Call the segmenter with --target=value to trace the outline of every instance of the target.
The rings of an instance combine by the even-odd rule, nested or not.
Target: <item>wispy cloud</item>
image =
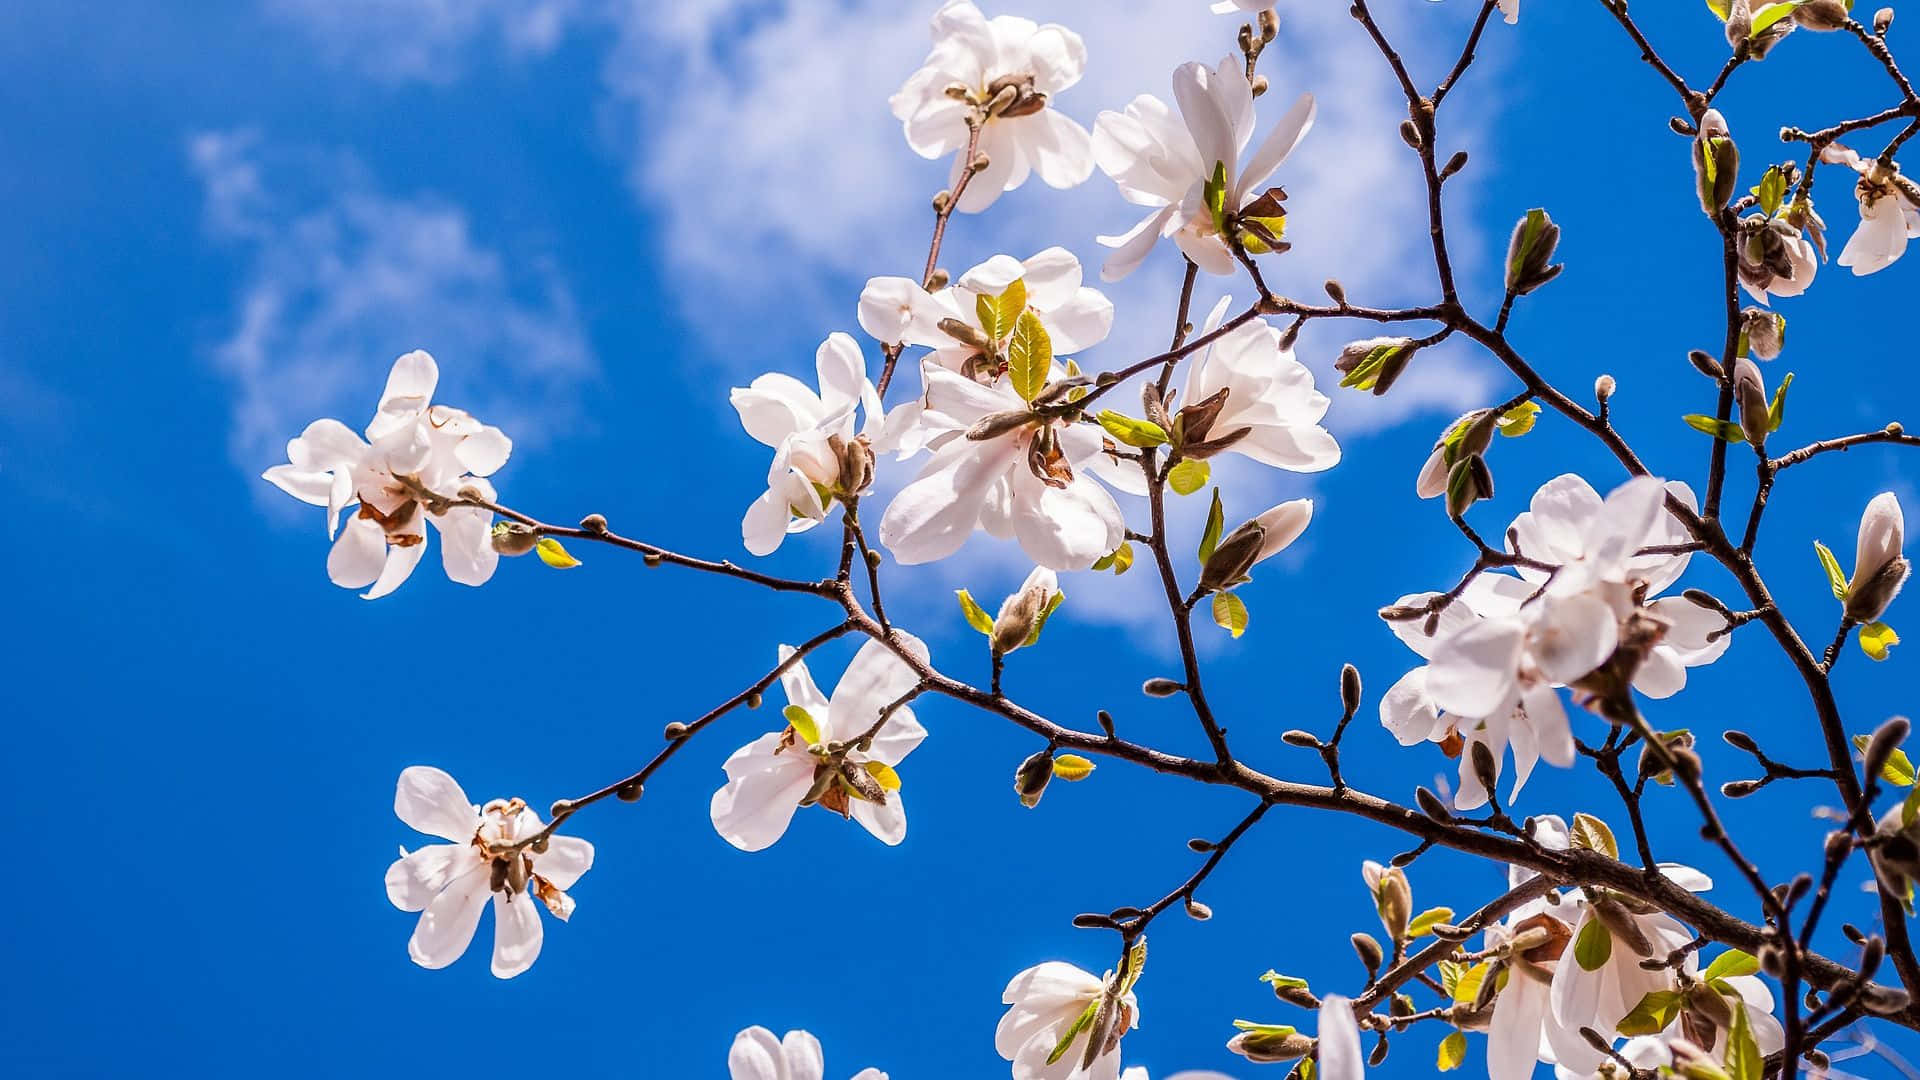
[[[388,195],[350,155],[274,146],[251,132],[208,132],[189,139],[188,160],[204,185],[206,227],[244,263],[229,331],[210,351],[212,362],[234,385],[232,452],[237,464],[251,472],[281,459],[284,441],[317,416],[332,415],[358,427],[369,413],[388,365],[398,354],[420,347],[459,363],[447,365],[445,399],[467,407],[523,440],[536,440],[578,412],[579,397],[596,365],[567,288],[556,271],[538,258],[510,260],[477,239],[463,210],[435,197]]]
[[[585,7],[579,0],[267,0],[267,12],[308,32],[332,61],[355,68],[383,82],[449,82],[464,72],[476,44],[491,43],[504,48],[509,55],[541,55],[554,48],[570,25],[578,21]]]

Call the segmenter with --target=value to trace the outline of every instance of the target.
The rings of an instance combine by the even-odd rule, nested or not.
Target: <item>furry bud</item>
[[[1161,677],[1147,679],[1142,685],[1142,692],[1149,697],[1162,698],[1171,696],[1184,690],[1184,685],[1174,680]]]
[[[1031,755],[1023,761],[1016,771],[1014,788],[1023,806],[1030,809],[1037,806],[1053,775],[1053,751],[1049,748]]]

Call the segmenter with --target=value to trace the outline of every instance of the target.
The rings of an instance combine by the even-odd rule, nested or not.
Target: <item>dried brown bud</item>
[[[1311,733],[1301,729],[1292,729],[1282,733],[1282,741],[1289,745],[1301,748],[1317,749],[1323,745],[1321,740]]]

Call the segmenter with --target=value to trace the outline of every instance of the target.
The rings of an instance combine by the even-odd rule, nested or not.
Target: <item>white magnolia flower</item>
[[[542,905],[563,922],[570,918],[575,903],[566,891],[592,866],[594,851],[588,841],[565,835],[550,835],[543,850],[512,846],[541,832],[544,822],[519,799],[494,799],[483,807],[474,805],[450,775],[436,768],[416,765],[401,772],[395,799],[395,814],[415,830],[450,841],[405,853],[386,870],[385,883],[389,900],[402,911],[422,912],[408,946],[414,962],[431,970],[448,966],[466,951],[491,893],[495,915],[495,940],[491,968],[495,977],[510,978],[526,971],[540,953],[544,933],[537,906]]]
[[[328,535],[335,540],[328,558],[329,578],[342,588],[370,588],[365,597],[373,600],[391,592],[408,578],[425,552],[425,526],[430,520],[442,536],[442,562],[451,580],[476,587],[490,579],[499,560],[490,540],[492,513],[474,506],[445,506],[469,488],[491,503],[497,496],[485,478],[505,464],[513,444],[499,429],[481,423],[462,410],[431,404],[438,377],[437,365],[426,351],[413,351],[395,360],[377,410],[362,439],[338,420],[318,419],[288,445],[289,463],[268,469],[262,477],[303,502],[327,508]],[[357,504],[361,509],[339,529],[339,512]]]
[[[921,345],[934,350],[931,359],[950,370],[964,370],[968,361],[982,352],[978,339],[985,334],[980,313],[982,300],[1002,297],[1017,281],[1025,299],[1024,310],[1033,312],[1045,327],[1056,356],[1077,352],[1101,343],[1112,329],[1114,304],[1097,290],[1083,285],[1082,265],[1070,251],[1056,245],[1022,260],[999,254],[969,269],[952,285],[930,293],[914,280],[900,277],[874,277],[864,287],[857,310],[861,327],[884,345]],[[1019,309],[1008,312],[1017,319]]]
[[[782,1040],[765,1027],[753,1026],[738,1033],[729,1052],[728,1061],[730,1080],[824,1080],[824,1056],[818,1040],[809,1032],[802,1030],[789,1031]],[[855,1075],[851,1080],[888,1080],[887,1073],[868,1067]]]
[[[1266,193],[1263,187],[1311,127],[1316,110],[1312,94],[1303,94],[1244,163],[1240,159],[1255,130],[1254,99],[1241,59],[1228,56],[1215,69],[1191,62],[1175,70],[1172,85],[1181,116],[1150,94],[1134,98],[1124,113],[1102,112],[1095,125],[1093,155],[1129,202],[1155,209],[1124,235],[1098,237],[1101,244],[1116,249],[1102,269],[1103,280],[1119,280],[1138,266],[1160,237],[1172,237],[1183,253],[1210,274],[1234,273],[1235,256],[1207,199],[1206,188],[1217,172],[1225,184],[1220,197],[1223,214],[1238,214]],[[1267,231],[1276,237],[1284,230],[1284,212],[1259,214]]]
[[[1859,174],[1856,189],[1861,221],[1837,260],[1840,265],[1850,267],[1855,275],[1871,274],[1893,263],[1905,253],[1910,239],[1920,235],[1920,209],[1916,209],[1914,185],[1900,174],[1897,164],[1883,163],[1876,159],[1864,159],[1847,147],[1834,142],[1822,150],[1821,158],[1824,162],[1849,166]]]
[[[1314,1074],[1317,1080],[1362,1080],[1365,1073],[1365,1059],[1361,1050],[1359,1031],[1350,1000],[1338,994],[1329,994],[1322,1001],[1318,1014],[1317,1045],[1318,1065]]]
[[[988,162],[968,183],[956,207],[968,214],[985,209],[1004,191],[1020,187],[1032,172],[1053,188],[1068,188],[1085,181],[1093,165],[1087,130],[1052,107],[1052,98],[1081,80],[1087,54],[1080,36],[1057,24],[1037,25],[1028,19],[1002,15],[989,20],[968,0],[954,0],[935,13],[931,26],[934,44],[924,63],[889,100],[893,115],[903,123],[907,141],[915,152],[929,159],[958,153],[948,187],[957,186],[970,136],[969,117],[982,124],[978,148]]]
[[[1487,952],[1506,947],[1522,934],[1546,937],[1540,944],[1508,953],[1506,982],[1495,997],[1488,1026],[1487,1062],[1490,1080],[1531,1080],[1537,1061],[1553,1060],[1546,1028],[1555,1023],[1551,1011],[1551,979],[1558,963],[1567,962],[1563,954],[1571,924],[1579,915],[1577,900],[1551,891],[1518,907],[1501,922],[1489,927],[1484,935]],[[1570,834],[1563,819],[1553,814],[1534,818],[1530,835],[1547,850],[1566,851],[1570,845]],[[1516,888],[1537,875],[1530,868],[1508,865],[1509,888]]]
[[[936,449],[917,479],[900,491],[886,510],[880,524],[880,540],[904,565],[929,562],[951,555],[979,527],[1000,538],[1016,538],[1025,554],[1041,567],[1057,570],[1085,569],[1124,541],[1125,522],[1111,494],[1089,475],[1089,466],[1104,455],[1098,427],[1038,416],[1004,376],[989,385],[929,362],[922,367],[926,388],[918,421],[920,440]]]
[[[1639,963],[1651,957],[1667,955],[1694,940],[1691,931],[1665,912],[1635,913],[1611,900],[1584,898],[1578,920],[1572,924],[1567,951],[1556,964],[1551,983],[1551,1011],[1554,1022],[1545,1026],[1547,1040],[1559,1065],[1577,1074],[1592,1072],[1603,1056],[1578,1033],[1584,1026],[1608,1036],[1616,1035],[1619,1024],[1649,992],[1672,989],[1676,979],[1671,969],[1646,970]],[[1669,881],[1693,893],[1711,889],[1712,881],[1694,868],[1663,862],[1658,869]],[[1579,944],[1584,933],[1605,934],[1608,942],[1604,958],[1591,968],[1581,962]],[[1595,904],[1612,904],[1611,915],[1603,919]]]
[[[907,706],[896,707],[866,747],[859,741],[880,720],[881,712],[917,685],[918,675],[885,644],[871,640],[853,657],[830,700],[816,686],[804,662],[796,659],[780,676],[787,701],[787,727],[760,737],[729,756],[724,766],[729,781],[712,796],[710,810],[714,827],[727,842],[744,851],[762,851],[783,836],[797,810],[804,805],[822,805],[856,821],[885,844],[897,845],[905,838],[906,822],[896,767],[927,735]],[[903,632],[895,631],[901,644],[924,662],[928,654],[924,643]],[[784,663],[795,651],[785,644],[779,650]]]
[[[1731,1044],[1726,1032],[1715,1029],[1712,1046],[1702,1047],[1669,1028],[1666,1032],[1629,1038],[1618,1048],[1620,1055],[1636,1067],[1667,1076],[1663,1068],[1675,1065],[1677,1057],[1700,1057],[1724,1067]],[[1784,1027],[1773,1014],[1774,996],[1763,980],[1754,975],[1725,977],[1724,981],[1733,992],[1727,1005],[1745,1008],[1756,1046],[1762,1056],[1769,1056],[1781,1050],[1785,1043]],[[1561,1066],[1555,1071],[1558,1080],[1611,1080],[1606,1074],[1597,1070],[1581,1074]],[[1698,960],[1690,956],[1684,966],[1689,977],[1698,975]]]
[[[1003,995],[1003,1003],[1010,1007],[997,1026],[994,1043],[999,1054],[1012,1063],[1013,1080],[1116,1080],[1120,1071],[1119,1038],[1138,1024],[1138,1003],[1130,987],[1120,993],[1113,972],[1099,978],[1073,965],[1055,961],[1028,968],[1012,978]],[[1084,1018],[1088,1018],[1076,1033],[1073,1029]]]
[[[1904,515],[1893,492],[1884,492],[1872,499],[1863,514],[1859,528],[1853,574],[1845,591],[1846,614],[1857,622],[1872,623],[1880,618],[1905,583],[1911,567],[1903,555],[1904,535]]]
[[[863,494],[871,477],[871,445],[856,445],[876,424],[881,414],[880,398],[866,375],[860,348],[848,334],[834,332],[816,351],[818,394],[791,376],[775,372],[757,377],[748,387],[732,389],[730,399],[750,437],[776,450],[767,480],[768,490],[751,504],[741,525],[746,548],[755,555],[766,555],[777,549],[787,534],[807,531],[824,519],[835,496]],[[856,433],[855,412],[865,410],[865,425]]]
[[[1227,449],[1269,466],[1299,472],[1320,472],[1338,463],[1341,448],[1321,424],[1330,400],[1315,389],[1312,373],[1282,345],[1283,334],[1262,319],[1252,319],[1212,342],[1188,367],[1183,400],[1186,409],[1199,409],[1220,395],[1222,401],[1205,434],[1207,441],[1229,438],[1246,429]],[[1232,298],[1223,296],[1206,322],[1207,333],[1219,326]]]

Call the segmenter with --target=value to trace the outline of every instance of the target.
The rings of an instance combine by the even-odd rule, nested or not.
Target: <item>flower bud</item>
[[[1898,593],[1909,573],[1909,563],[1902,555],[1904,540],[1904,517],[1896,496],[1890,491],[1877,496],[1869,503],[1860,523],[1853,576],[1847,588],[1844,606],[1846,617],[1858,623],[1870,623],[1878,620]]]
[[[579,526],[583,531],[599,534],[605,534],[609,528],[607,520],[603,515],[596,513],[586,515],[581,519]]]
[[[1725,782],[1721,786],[1721,793],[1726,797],[1732,799],[1744,798],[1758,791],[1764,785],[1763,781],[1751,779],[1745,779]]]
[[[838,478],[838,491],[850,495],[863,494],[871,485],[875,468],[875,457],[869,438],[862,435],[842,444],[837,435],[830,438],[830,444],[839,455],[840,467]]]
[[[1431,819],[1441,824],[1450,824],[1453,816],[1438,795],[1421,785],[1415,792],[1416,802],[1422,812]]]
[[[1185,689],[1183,684],[1174,680],[1162,677],[1157,677],[1146,680],[1142,685],[1142,692],[1150,697],[1161,698],[1169,697]]]
[[[677,721],[667,723],[663,730],[663,737],[668,741],[675,741],[686,737],[689,729],[687,724]]]
[[[1412,902],[1410,885],[1404,871],[1396,866],[1383,867],[1370,861],[1363,864],[1363,875],[1372,893],[1382,925],[1396,942],[1405,940],[1412,913]]]
[[[1353,933],[1350,940],[1356,954],[1368,972],[1370,977],[1379,970],[1384,958],[1384,954],[1380,945],[1373,937],[1364,933]]]
[[[1724,370],[1718,360],[1703,350],[1696,349],[1689,351],[1688,358],[1694,367],[1702,374],[1717,381],[1724,377]]]
[[[1199,585],[1204,592],[1217,591],[1240,582],[1254,565],[1286,548],[1304,532],[1312,517],[1312,500],[1300,499],[1280,504],[1236,528],[1218,543],[1202,568]]]
[[[1343,285],[1337,279],[1329,278],[1324,283],[1325,292],[1336,304],[1345,306],[1347,302],[1347,296]]]
[[[1793,12],[1793,19],[1802,27],[1815,31],[1832,31],[1842,28],[1850,19],[1848,5],[1842,0],[1803,0]]]
[[[1612,396],[1617,388],[1617,382],[1614,377],[1609,374],[1601,374],[1596,379],[1594,385],[1594,395],[1598,401],[1604,402]]]
[[[1213,916],[1210,906],[1189,897],[1185,903],[1186,913],[1196,921],[1207,921]]]
[[[1517,223],[1511,235],[1507,257],[1505,282],[1507,291],[1515,295],[1524,295],[1553,279],[1563,269],[1562,265],[1551,263],[1560,237],[1560,229],[1543,209],[1532,209]]]
[[[643,785],[637,782],[628,782],[617,788],[615,794],[618,799],[625,802],[636,802],[641,798],[644,792]]]
[[[1734,388],[1740,411],[1740,428],[1750,444],[1757,449],[1763,447],[1770,432],[1770,406],[1762,376],[1756,364],[1746,357],[1736,358],[1734,372]]]
[[[1733,196],[1737,184],[1739,160],[1738,151],[1723,117],[1718,110],[1708,109],[1701,119],[1698,133],[1693,144],[1693,159],[1696,176],[1696,189],[1703,211],[1715,217]],[[1730,18],[1728,24],[1729,38],[1733,36],[1734,20]],[[1745,11],[1745,0],[1734,0],[1735,4]]]
[[[540,534],[532,528],[517,522],[501,521],[493,526],[490,535],[491,544],[494,550],[501,555],[514,556],[523,555],[534,550],[540,538]]]
[[[1341,386],[1372,392],[1376,396],[1385,394],[1393,382],[1402,374],[1416,350],[1410,337],[1376,337],[1351,343],[1344,348],[1334,366],[1342,375]]]
[[[1778,356],[1784,344],[1785,320],[1783,316],[1761,308],[1753,307],[1743,311],[1742,331],[1746,336],[1751,354],[1761,360],[1772,360]]]
[[[1341,693],[1344,715],[1351,717],[1358,709],[1362,696],[1362,684],[1360,674],[1352,663],[1343,664],[1341,675]]]
[[[1037,806],[1053,775],[1053,765],[1052,748],[1032,754],[1017,767],[1014,788],[1023,806],[1030,809]]]
[[[1884,37],[1893,22],[1895,13],[1891,7],[1883,7],[1875,11],[1872,22],[1874,34]]]
[[[1059,593],[1055,571],[1037,566],[1025,580],[1019,590],[1007,597],[1001,606],[992,626],[990,645],[995,654],[1004,655],[1036,640]]]
[[[1300,1059],[1313,1051],[1315,1044],[1314,1038],[1295,1032],[1282,1035],[1276,1030],[1253,1030],[1240,1033],[1228,1041],[1227,1049],[1255,1063],[1278,1063]]]
[[[1445,180],[1461,171],[1467,165],[1469,158],[1468,152],[1464,150],[1455,152],[1441,169],[1439,175],[1440,179]]]

